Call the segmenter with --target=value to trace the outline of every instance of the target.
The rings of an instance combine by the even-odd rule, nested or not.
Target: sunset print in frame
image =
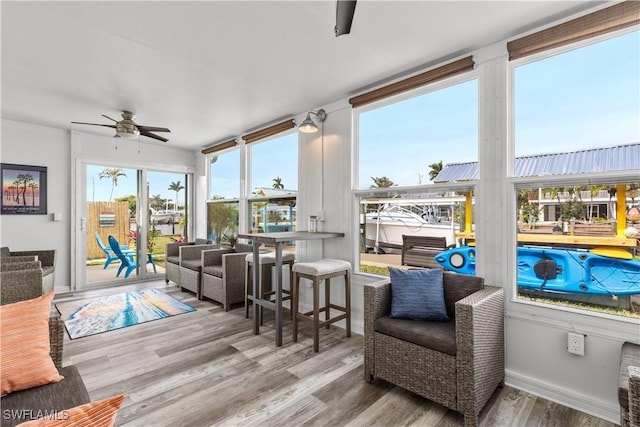
[[[47,167],[1,163],[0,165],[2,184],[2,197],[0,207],[0,213],[3,215],[16,214],[47,214]]]

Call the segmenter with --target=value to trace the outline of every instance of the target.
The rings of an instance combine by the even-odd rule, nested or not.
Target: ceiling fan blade
[[[145,131],[160,132],[172,132],[167,128],[160,127],[146,126],[140,125],[136,125],[141,132]]]
[[[351,27],[355,11],[356,5],[356,0],[337,0],[336,9],[336,15],[335,36],[337,37],[344,34],[349,34]]]
[[[87,123],[83,122],[77,122],[73,121],[70,123],[76,124],[91,125],[107,127],[116,129],[116,127],[115,125],[105,124]]]
[[[106,115],[102,114],[100,115],[102,116],[117,123],[118,121]]]
[[[154,134],[142,129],[141,130],[139,126],[138,128],[140,131],[140,135],[155,139],[163,142],[167,142],[169,140],[165,138]]]

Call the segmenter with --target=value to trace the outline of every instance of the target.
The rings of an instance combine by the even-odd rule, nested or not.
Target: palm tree
[[[33,182],[34,180],[33,176],[30,174],[19,174],[18,177],[18,181],[23,184],[23,187],[21,192],[22,196],[22,205],[26,206],[26,194],[27,188],[29,183]]]
[[[430,168],[429,173],[429,177],[432,182],[442,170],[443,166],[443,163],[441,159],[441,161],[434,163],[430,164],[429,167]]]
[[[35,192],[38,188],[39,186],[37,183],[33,182],[32,182],[27,185],[31,188],[32,200],[32,206],[35,206]]]
[[[180,181],[176,181],[178,182],[171,182],[170,187],[169,185],[168,190],[176,192],[176,196],[174,206],[174,213],[175,213],[178,203],[178,193],[186,187],[182,186]]]
[[[279,176],[273,179],[273,188],[276,189],[284,189],[284,185],[282,184],[282,180]]]
[[[116,185],[117,186],[119,177],[127,177],[123,170],[119,168],[108,168],[100,172],[99,176],[100,180],[105,178],[111,180],[112,184],[111,193],[110,192],[109,203],[112,199],[113,191]]]
[[[371,185],[370,188],[387,188],[391,187],[395,185],[388,177],[384,176],[382,177],[372,177],[370,178],[374,181],[374,185]]]
[[[152,197],[149,205],[155,209],[163,208],[162,207],[164,203],[164,199],[160,196],[162,195],[159,194],[152,196]]]

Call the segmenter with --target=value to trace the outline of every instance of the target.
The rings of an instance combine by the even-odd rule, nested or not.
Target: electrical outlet
[[[583,334],[572,333],[568,333],[568,352],[577,355],[584,356],[584,338],[585,338]]]

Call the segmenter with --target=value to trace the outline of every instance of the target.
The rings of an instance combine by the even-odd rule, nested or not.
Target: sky
[[[576,150],[640,142],[640,33],[636,31],[622,36],[514,68],[515,100],[514,106],[516,156]],[[445,164],[478,161],[478,85],[476,79],[360,114],[359,188],[369,188],[373,183],[371,177],[388,177],[397,185],[429,184],[429,164],[441,161]],[[251,189],[262,186],[272,187],[274,178],[280,177],[285,189],[297,190],[298,137],[297,131],[265,141],[251,144],[253,163]],[[219,156],[212,168],[213,194],[231,198],[239,198],[239,149]],[[87,200],[108,200],[112,181],[98,178],[104,166],[87,166]],[[149,172],[150,194],[173,200],[176,193],[167,189],[171,182],[180,181],[184,185],[185,175],[177,173]],[[136,193],[136,174],[134,169],[123,169],[128,176],[119,178],[113,198]],[[178,196],[184,201],[185,190]]]
[[[570,151],[640,142],[640,34],[636,31],[622,36],[515,68],[515,100],[514,104],[516,156]],[[429,164],[442,161],[444,165],[451,163],[476,162],[478,157],[477,84],[474,80],[383,107],[360,114],[359,188],[369,188],[373,183],[372,177],[385,176],[398,185],[413,185],[429,183]]]
[[[99,174],[107,168],[103,165],[87,165],[87,201],[109,201],[110,194],[112,189],[112,182],[109,178],[100,179]],[[167,190],[171,183],[180,181],[181,185],[185,187],[185,175],[180,173],[149,171],[147,175],[149,183],[149,192],[151,197],[159,193],[163,199],[175,200],[176,195],[175,191]],[[121,168],[125,176],[118,177],[117,186],[113,187],[113,194],[112,201],[119,197],[137,194],[137,173],[136,169],[128,168]],[[179,203],[184,203],[185,191],[183,190],[178,193]]]

